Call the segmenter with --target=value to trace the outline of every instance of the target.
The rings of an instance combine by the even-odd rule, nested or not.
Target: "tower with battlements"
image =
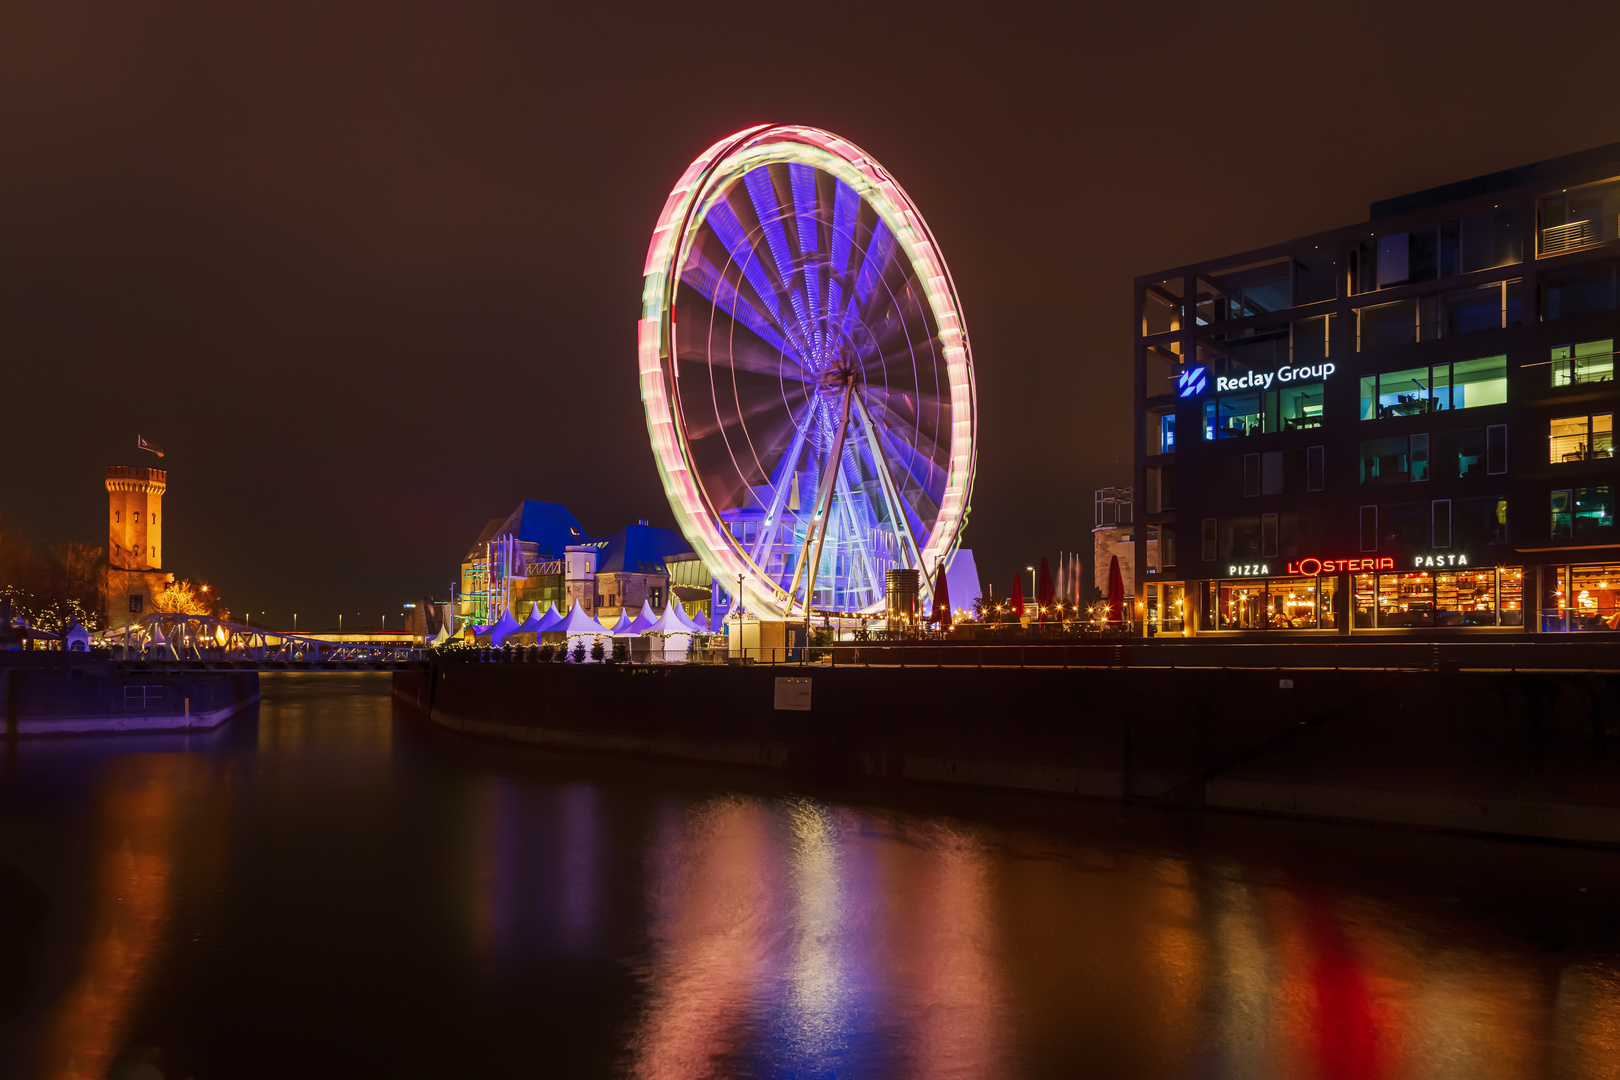
[[[108,566],[104,595],[109,629],[117,629],[153,610],[152,598],[173,575],[162,572],[162,500],[166,487],[166,470],[126,466],[107,466],[105,483],[108,496]]]

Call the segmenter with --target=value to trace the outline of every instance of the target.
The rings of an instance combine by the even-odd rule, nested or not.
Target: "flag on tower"
[[[137,440],[138,449],[153,452],[157,457],[162,458],[165,456],[163,450],[155,444],[138,435]]]

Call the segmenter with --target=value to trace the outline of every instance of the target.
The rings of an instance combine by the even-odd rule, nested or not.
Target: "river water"
[[[927,788],[791,786],[770,775],[571,757],[461,740],[396,714],[385,675],[266,675],[260,709],[213,734],[24,741],[8,761],[0,813],[0,858],[45,891],[52,907],[31,934],[11,928],[0,945],[0,1076],[269,1077],[721,1077],[1419,1078],[1620,1078],[1620,853]]]

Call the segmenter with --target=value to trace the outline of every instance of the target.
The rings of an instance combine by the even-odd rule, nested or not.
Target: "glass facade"
[[[1178,380],[1175,396],[1138,393],[1149,436],[1136,455],[1151,491],[1168,440],[1163,416],[1173,408],[1183,429],[1175,500],[1148,501],[1156,522],[1181,524],[1187,542],[1172,575],[1185,581],[1183,632],[1368,631],[1444,639],[1503,629],[1619,632],[1620,532],[1614,417],[1620,413],[1615,357],[1620,344],[1620,143],[1593,157],[1537,164],[1536,190],[1519,187],[1455,198],[1438,190],[1379,204],[1365,224],[1189,266],[1171,275],[1185,315],[1174,335],[1138,340],[1137,361],[1172,342],[1177,367],[1196,376]],[[1137,278],[1145,309],[1162,275]],[[1173,623],[1167,593],[1159,592],[1158,624]],[[1291,289],[1281,290],[1282,266],[1291,266]],[[1321,580],[1292,576],[1320,566]],[[1572,560],[1594,560],[1590,575]]]
[[[1540,566],[1538,593],[1538,622],[1541,632],[1580,632],[1620,630],[1620,564],[1597,564]]]
[[[1201,623],[1206,630],[1331,630],[1337,628],[1334,603],[1339,578],[1330,575],[1316,578],[1305,577],[1234,579],[1206,583]]]
[[[1522,626],[1522,567],[1488,567],[1470,569],[1354,574],[1352,586],[1355,628],[1362,629],[1406,629],[1424,627]]]

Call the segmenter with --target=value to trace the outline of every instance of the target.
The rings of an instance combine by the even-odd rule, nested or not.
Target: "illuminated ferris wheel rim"
[[[680,375],[674,312],[683,267],[709,212],[745,174],[772,164],[809,165],[847,186],[876,213],[907,261],[932,318],[948,386],[949,447],[942,498],[925,540],[913,539],[909,562],[921,563],[923,592],[931,592],[932,569],[954,549],[967,515],[975,462],[976,403],[972,366],[960,301],[939,247],[916,205],[882,166],[852,143],[819,129],[795,125],[756,125],[719,141],[693,161],[669,195],[654,231],[644,269],[643,311],[638,327],[639,372],[650,437],[664,487],[681,529],[707,570],[723,583],[742,581],[742,601],[753,613],[780,618],[792,608],[794,597],[738,547],[705,489],[699,468],[695,467],[678,393]],[[800,611],[813,606],[809,582]]]

